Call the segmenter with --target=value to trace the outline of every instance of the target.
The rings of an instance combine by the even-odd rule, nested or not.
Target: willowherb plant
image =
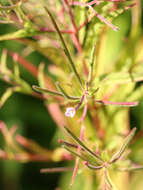
[[[31,0],[27,1],[8,1],[5,3],[0,3],[0,23],[13,24],[17,28],[15,32],[5,34],[0,36],[0,41],[9,40],[15,40],[27,46],[26,50],[20,53],[9,51],[4,48],[1,54],[0,79],[11,85],[9,86],[1,97],[0,102],[1,108],[7,99],[15,92],[25,93],[36,97],[42,99],[49,113],[60,129],[65,135],[66,140],[59,139],[59,143],[62,144],[63,148],[57,148],[53,151],[46,150],[34,142],[19,135],[14,138],[15,127],[8,130],[3,122],[0,123],[0,128],[6,142],[6,146],[14,148],[12,152],[8,152],[1,150],[0,157],[3,159],[13,159],[19,161],[54,161],[71,160],[75,159],[75,167],[71,167],[53,168],[41,169],[41,173],[50,172],[64,172],[61,179],[66,179],[67,172],[73,171],[70,185],[75,189],[80,189],[73,184],[79,179],[80,186],[84,183],[83,190],[91,189],[100,189],[104,190],[111,189],[130,189],[128,181],[130,171],[143,168],[142,164],[135,164],[128,154],[130,153],[128,147],[135,134],[136,128],[131,128],[129,120],[129,107],[137,106],[139,101],[142,97],[143,87],[137,83],[143,80],[142,62],[141,13],[140,1],[110,0],[94,0],[90,1],[82,0],[76,1],[70,0],[48,1],[44,0],[36,1]],[[35,50],[44,55],[50,62],[45,73],[45,63],[40,63],[38,68],[26,60],[25,57]],[[21,78],[20,73],[19,64],[26,68],[39,82],[31,87],[26,81]],[[128,35],[126,35],[127,31],[123,31],[122,26],[125,23],[117,24],[118,17],[127,11],[131,11],[131,26],[128,25]],[[12,70],[7,63],[7,56],[13,57],[13,61]],[[69,187],[62,182],[59,186],[64,190]],[[23,150],[18,144],[22,145],[26,150]],[[75,178],[78,173],[80,179]],[[25,151],[30,150],[32,153]],[[16,139],[17,143],[13,140]]]

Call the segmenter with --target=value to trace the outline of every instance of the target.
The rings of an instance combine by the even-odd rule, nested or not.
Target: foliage
[[[110,0],[105,1],[95,0],[90,1],[84,0],[75,1],[69,0],[50,1],[42,0],[38,1],[31,0],[11,1],[0,1],[0,20],[1,26],[8,26],[8,31],[4,32],[0,35],[1,47],[0,74],[0,80],[3,85],[0,100],[0,107],[2,111],[7,103],[15,93],[24,94],[28,97],[30,96],[43,102],[46,109],[46,113],[50,115],[57,127],[54,132],[55,134],[53,138],[51,137],[52,150],[43,147],[34,141],[20,135],[16,130],[17,127],[13,126],[8,129],[10,125],[7,119],[0,122],[0,129],[5,141],[5,145],[0,152],[1,159],[8,160],[13,160],[24,163],[33,162],[51,162],[56,163],[54,168],[41,169],[41,173],[45,173],[62,172],[57,187],[63,190],[68,188],[69,184],[73,190],[79,189],[83,183],[83,190],[87,190],[100,189],[104,190],[115,189],[141,189],[142,183],[136,186],[135,177],[137,177],[140,182],[142,177],[138,177],[137,170],[141,170],[143,162],[141,158],[143,153],[142,146],[135,146],[141,141],[142,133],[141,127],[142,123],[138,125],[139,117],[135,113],[141,106],[143,88],[142,83],[143,78],[142,47],[142,33],[141,16],[142,11],[141,6],[142,1]],[[35,120],[35,113],[41,113],[35,106],[30,114],[31,120]],[[59,163],[66,160],[67,167],[56,167],[57,162]],[[38,129],[42,130],[40,121]],[[129,175],[134,170],[134,176]],[[29,58],[33,54],[34,60]],[[136,153],[141,152],[137,158]],[[137,127],[132,126],[136,122]],[[136,128],[138,129],[136,136],[135,134]],[[72,177],[68,175],[72,172]],[[55,143],[58,139],[59,144]],[[128,148],[131,143],[131,149]],[[12,50],[11,46],[16,49]],[[50,132],[51,128],[46,131]],[[130,108],[136,106],[136,108]]]

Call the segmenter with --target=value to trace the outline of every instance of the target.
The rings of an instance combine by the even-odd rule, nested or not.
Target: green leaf
[[[83,160],[86,161],[87,161],[87,158],[86,158],[74,151],[73,151],[64,145],[63,146],[64,148],[72,154],[76,156],[77,157],[78,157]]]
[[[127,99],[129,101],[133,101],[141,99],[143,96],[143,85],[139,87],[133,91]]]
[[[17,78],[13,77],[15,82],[19,85],[17,87],[16,85],[15,91],[28,94],[31,94],[32,92],[31,86],[25,81],[22,79]]]
[[[45,88],[45,84],[44,73],[44,64],[42,63],[40,63],[38,69],[38,79],[39,85],[43,88]]]
[[[3,106],[6,101],[12,94],[14,90],[13,88],[7,88],[6,90],[0,99],[0,108]]]
[[[142,81],[143,79],[143,72],[134,73],[118,72],[116,73],[112,73],[108,75],[103,79],[101,79],[101,85],[104,84],[121,84],[135,82]]]
[[[133,128],[129,134],[125,139],[120,149],[118,150],[120,151],[118,151],[114,154],[109,162],[109,163],[113,163],[120,159],[120,158],[129,144],[133,137],[135,133],[136,129],[137,128]]]
[[[143,166],[142,165],[134,164],[130,167],[126,168],[119,168],[119,171],[131,171],[142,170],[143,168]]]
[[[78,73],[75,66],[69,51],[62,35],[54,18],[51,13],[46,6],[45,9],[51,19],[52,22],[58,34],[62,44],[64,48],[64,51],[69,61],[71,68],[75,75],[81,87],[82,87],[82,82]]]
[[[63,96],[63,94],[58,92],[47,89],[43,88],[33,85],[32,88],[36,91],[42,93],[47,93],[53,95],[59,96]]]
[[[17,4],[9,6],[0,6],[0,11],[7,11],[12,10],[17,8],[21,3],[20,3],[18,4]]]
[[[86,165],[89,169],[96,170],[102,169],[104,167],[101,165],[97,166],[90,164],[87,162],[85,162],[84,165]]]
[[[83,142],[79,140],[68,128],[64,126],[64,128],[68,134],[72,137],[74,141],[80,145],[81,147],[82,148],[88,153],[94,157],[96,159],[97,163],[103,163],[102,159],[96,154],[93,152],[82,143]]]
[[[80,100],[80,97],[70,96],[68,95],[60,85],[59,82],[56,82],[56,86],[58,90],[63,96],[64,97],[68,99],[76,100]]]
[[[0,59],[1,63],[0,66],[1,64],[1,72],[3,73],[7,73],[8,71],[6,64],[7,56],[7,51],[8,50],[4,49],[1,56],[1,61]]]
[[[88,79],[88,83],[90,83],[92,81],[93,69],[94,64],[95,60],[95,55],[96,57],[95,53],[96,47],[94,46],[92,50],[91,57],[90,65],[89,70]]]
[[[0,36],[0,41],[9,40],[11,40],[21,38],[30,37],[38,35],[43,34],[43,32],[37,31],[31,26],[31,27],[23,29],[21,29],[15,32],[10,33],[3,35]]]

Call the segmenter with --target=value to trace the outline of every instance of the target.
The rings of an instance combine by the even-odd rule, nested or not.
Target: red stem
[[[68,0],[64,0],[64,1],[68,8],[68,12],[71,19],[72,24],[75,32],[72,36],[73,39],[76,47],[79,53],[82,53],[82,49],[81,45],[79,41],[78,34],[78,29],[75,23],[73,14],[69,3]]]
[[[79,157],[76,157],[75,166],[73,172],[72,178],[71,181],[70,185],[71,187],[73,183],[78,170],[79,162]],[[85,128],[83,124],[81,127],[80,134],[80,140],[83,141]],[[77,149],[77,152],[79,155],[82,148],[81,149],[80,144]]]
[[[91,21],[92,19],[95,15],[93,14],[92,16],[85,21],[78,27],[78,31]]]
[[[40,28],[40,31],[45,32],[53,33],[57,31],[51,29],[45,28]],[[60,33],[65,34],[74,34],[76,32],[72,30],[61,30]]]
[[[9,53],[13,58],[17,57],[17,62],[20,64],[30,72],[33,76],[37,78],[38,74],[38,69],[28,61],[23,58],[16,53],[15,52],[11,52]]]

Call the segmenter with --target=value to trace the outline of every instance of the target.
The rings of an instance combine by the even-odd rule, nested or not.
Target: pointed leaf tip
[[[50,90],[51,89],[42,88],[38,86],[34,85],[32,85],[32,89],[38,92],[43,93],[47,93],[53,95],[60,96],[64,96],[62,94],[56,91]]]
[[[135,133],[136,129],[137,128],[133,128],[131,131],[124,140],[123,144],[122,145],[118,151],[114,154],[109,162],[109,163],[113,163],[120,159],[120,158],[126,149],[133,137]]]
[[[95,158],[97,163],[101,163],[102,165],[103,161],[102,158],[95,153],[86,146],[85,146],[83,142],[74,135],[68,128],[64,126],[64,128],[68,134],[70,136],[71,136],[74,141],[83,149],[89,154],[94,157],[94,160]]]

